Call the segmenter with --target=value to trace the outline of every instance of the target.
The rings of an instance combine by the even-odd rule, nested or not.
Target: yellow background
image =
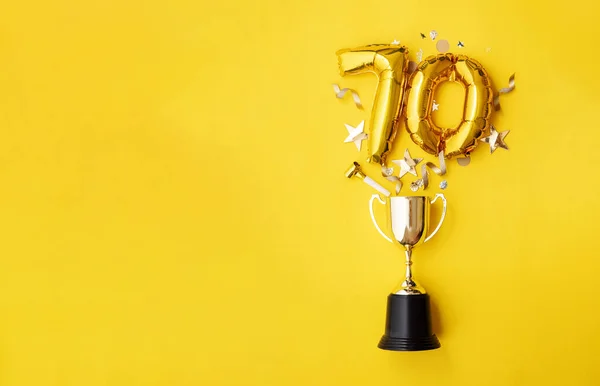
[[[595,385],[600,384],[598,254],[600,132],[597,121],[597,7],[590,1],[547,2],[537,1],[230,1],[58,0],[54,1],[5,1],[0,12],[0,385],[445,385]],[[401,252],[381,239],[369,221],[367,203],[372,191],[357,180],[346,180],[342,173],[353,160],[365,160],[345,138],[344,122],[355,125],[368,117],[376,83],[374,76],[338,77],[336,49],[398,39],[414,53],[435,54],[434,43],[418,36],[432,29],[451,42],[453,52],[459,39],[465,42],[463,51],[482,62],[498,87],[505,87],[510,73],[517,72],[517,91],[502,98],[503,110],[493,118],[498,130],[509,130],[509,151],[478,148],[468,168],[449,162],[448,219],[435,239],[415,252],[415,274],[432,296],[435,329],[444,347],[431,352],[393,353],[375,348],[384,328],[385,297],[401,278]],[[366,104],[365,113],[334,97],[331,83],[357,88]],[[401,134],[393,158],[408,147],[415,157],[425,154]],[[441,95],[440,120],[461,104]],[[435,177],[432,195],[441,178]]]

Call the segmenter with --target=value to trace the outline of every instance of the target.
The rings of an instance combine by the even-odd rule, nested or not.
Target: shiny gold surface
[[[364,179],[366,176],[362,171],[360,168],[360,164],[356,162],[355,162],[346,170],[345,175],[348,178],[357,177],[360,179]]]
[[[493,93],[489,76],[480,63],[464,55],[456,55],[449,53],[428,57],[419,64],[417,71],[413,73],[408,83],[409,88],[406,107],[406,126],[412,140],[428,153],[436,155],[443,150],[447,159],[461,154],[467,155],[477,147],[478,140],[488,128],[490,124],[489,119],[493,109]],[[466,89],[462,120],[455,128],[438,127],[433,121],[431,116],[433,99],[436,87],[444,81],[458,82]]]
[[[394,241],[406,248],[411,248],[420,245],[426,237],[426,233],[429,226],[429,218],[430,206],[428,197],[422,196],[413,196],[411,197],[397,196],[389,198],[388,203],[389,210],[386,213],[388,217],[387,225],[389,230],[393,236]]]
[[[403,94],[407,81],[406,70],[408,66],[408,51],[406,47],[394,45],[369,45],[350,49],[342,49],[337,52],[340,72],[341,76],[360,74],[371,72],[378,76],[378,83],[369,124],[368,155],[367,161],[384,165],[387,153],[391,150],[396,133],[396,128],[403,106]]]
[[[439,192],[433,200],[425,196],[401,196],[389,197],[384,201],[377,195],[373,195],[370,202],[370,211],[372,220],[379,233],[387,240],[402,247],[405,251],[406,259],[405,263],[406,269],[404,279],[394,293],[406,295],[426,293],[424,289],[415,282],[412,276],[412,252],[413,248],[427,241],[437,233],[444,220],[447,206],[445,196]],[[386,205],[387,227],[385,232],[380,228],[375,218],[373,210],[373,204],[375,200]],[[443,205],[442,215],[434,231],[430,231],[430,207],[438,198],[442,199]]]

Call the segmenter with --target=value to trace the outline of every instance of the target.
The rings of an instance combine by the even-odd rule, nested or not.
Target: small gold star
[[[391,162],[399,166],[400,166],[400,173],[399,177],[402,178],[407,172],[417,177],[417,173],[415,167],[418,163],[422,161],[422,158],[412,158],[410,154],[408,149],[406,149],[404,154],[404,158],[400,160],[394,160]]]
[[[497,132],[494,126],[492,124],[490,130],[490,135],[486,137],[480,139],[481,141],[489,144],[490,148],[490,155],[499,147],[503,148],[507,150],[509,149],[507,145],[504,141],[505,137],[510,133],[510,130],[505,131],[501,132]]]

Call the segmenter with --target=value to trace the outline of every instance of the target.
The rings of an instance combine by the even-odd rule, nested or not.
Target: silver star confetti
[[[458,42],[457,46],[461,48],[465,47],[464,46],[464,43],[462,41],[458,41]]]
[[[439,187],[443,190],[447,188],[448,184],[446,180],[442,180],[444,181],[441,181]]]
[[[417,173],[415,168],[418,163],[422,161],[422,158],[412,158],[410,154],[408,149],[406,149],[404,154],[404,158],[400,160],[394,160],[391,162],[399,166],[400,166],[400,172],[399,177],[402,178],[405,174],[409,173],[417,177]]]
[[[421,62],[422,61],[423,51],[424,50],[420,49],[419,50],[416,54],[417,62]]]
[[[439,104],[435,102],[437,101],[433,100],[432,111],[432,112],[434,111],[438,111],[439,109]]]
[[[504,141],[505,137],[510,133],[510,130],[505,131],[501,132],[497,132],[494,126],[492,124],[490,130],[490,135],[479,140],[489,144],[490,148],[490,155],[499,147],[503,148],[507,150],[509,149],[507,145]]]
[[[343,141],[346,143],[354,142],[359,152],[361,149],[361,144],[363,140],[367,138],[367,134],[364,131],[364,120],[356,127],[350,126],[352,125],[344,124],[348,132],[348,137]]]
[[[431,40],[435,40],[438,34],[437,31],[433,30],[432,31],[431,30],[429,34],[431,39]]]
[[[400,43],[401,42],[395,39],[390,43],[393,45],[399,45]]]

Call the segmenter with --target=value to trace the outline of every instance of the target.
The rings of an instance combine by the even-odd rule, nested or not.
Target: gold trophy
[[[405,279],[401,283],[388,297],[385,333],[379,343],[378,348],[395,351],[415,351],[435,349],[440,347],[439,339],[432,332],[429,300],[429,296],[424,289],[415,282],[412,275],[412,250],[417,246],[428,241],[438,232],[445,218],[447,204],[444,195],[440,193],[435,195],[433,200],[425,196],[401,196],[387,197],[384,202],[377,193],[370,198],[370,212],[373,223],[380,234],[388,241],[400,246],[405,251],[406,261]],[[386,206],[388,235],[380,228],[374,216],[373,207],[375,199]],[[429,231],[430,219],[430,207],[439,197],[443,204],[441,219],[433,231]]]

